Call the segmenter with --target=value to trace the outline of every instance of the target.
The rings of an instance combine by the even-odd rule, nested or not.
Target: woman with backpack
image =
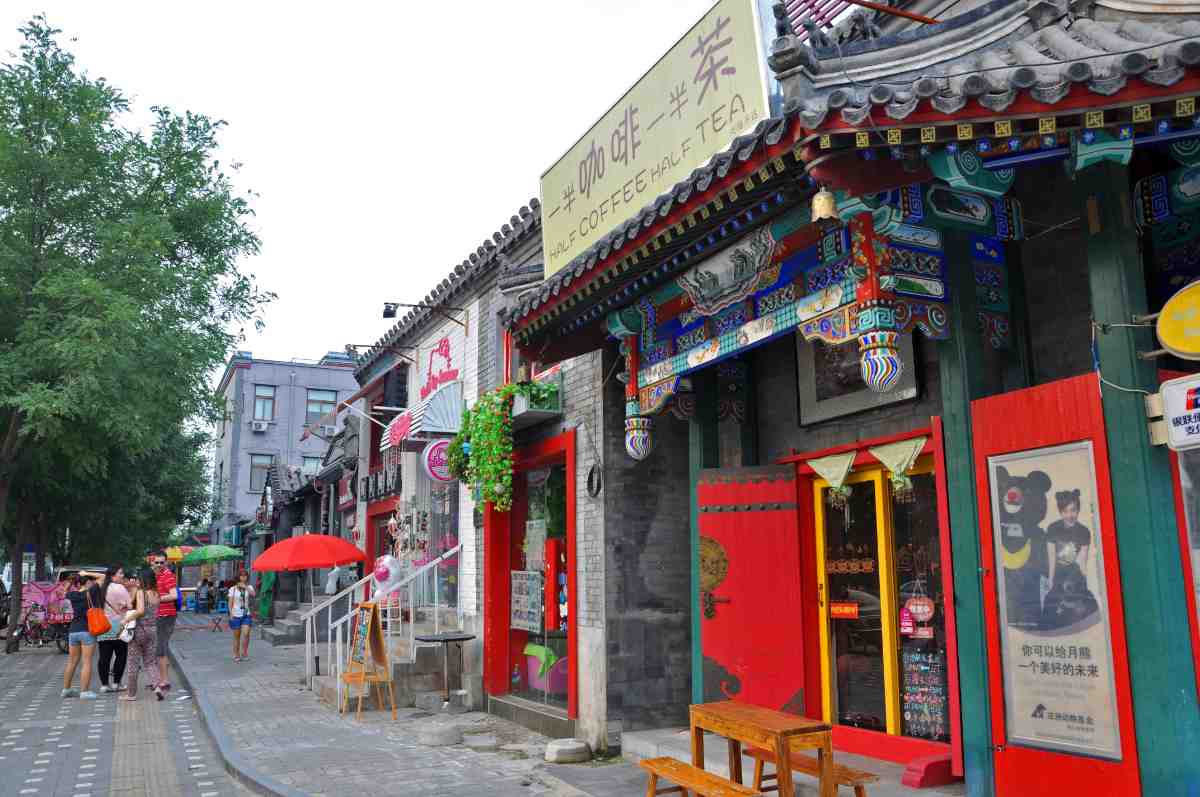
[[[247,660],[252,628],[251,600],[255,594],[255,590],[249,583],[249,574],[244,570],[239,573],[237,583],[230,588],[228,596],[229,625],[233,633],[233,660],[237,662]]]
[[[110,629],[97,637],[99,652],[99,676],[101,683],[100,692],[118,692],[124,689],[122,682],[127,660],[128,644],[120,638],[120,626],[126,612],[130,607],[130,595],[124,585],[124,569],[115,565],[109,567],[100,586],[100,603],[110,624]]]
[[[163,691],[157,683],[158,668],[156,658],[157,639],[156,624],[160,600],[155,573],[145,567],[138,575],[131,601],[131,607],[124,616],[121,635],[129,644],[128,669],[127,676],[128,694],[120,697],[121,701],[133,701],[137,699],[139,674],[145,671],[159,701],[164,699]]]

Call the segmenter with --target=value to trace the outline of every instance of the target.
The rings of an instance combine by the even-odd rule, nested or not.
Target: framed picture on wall
[[[888,393],[877,393],[870,390],[862,379],[858,345],[854,340],[838,345],[831,345],[819,340],[807,341],[797,332],[798,379],[801,425],[808,425],[884,406],[915,399],[918,393],[913,335],[900,335],[898,342],[904,370],[896,387]]]

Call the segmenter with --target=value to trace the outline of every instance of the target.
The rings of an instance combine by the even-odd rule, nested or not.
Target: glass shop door
[[[877,467],[852,472],[841,491],[834,491],[823,481],[814,482],[817,547],[818,595],[824,719],[834,724],[936,742],[950,741],[950,713],[946,630],[935,480],[930,457],[923,457],[897,488],[887,470]]]

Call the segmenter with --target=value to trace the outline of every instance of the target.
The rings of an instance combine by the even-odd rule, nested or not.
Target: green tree
[[[132,127],[127,99],[117,88],[80,70],[43,17],[36,17],[20,29],[25,41],[11,62],[0,65],[0,528],[15,562],[31,530],[46,534],[64,508],[79,508],[90,488],[136,471],[167,444],[179,444],[187,418],[211,417],[213,405],[207,376],[223,362],[247,324],[257,323],[261,306],[271,299],[238,264],[260,246],[250,226],[250,195],[238,195],[216,156],[221,122],[203,115],[156,108],[146,131]],[[170,500],[185,503],[150,514],[177,515],[189,499],[186,490],[172,489]],[[21,475],[52,472],[53,484],[39,484]],[[180,461],[178,474],[197,471]]]

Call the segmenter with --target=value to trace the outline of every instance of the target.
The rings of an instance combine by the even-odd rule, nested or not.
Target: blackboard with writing
[[[902,710],[905,735],[939,741],[949,740],[948,690],[944,651],[903,650],[901,658]]]

